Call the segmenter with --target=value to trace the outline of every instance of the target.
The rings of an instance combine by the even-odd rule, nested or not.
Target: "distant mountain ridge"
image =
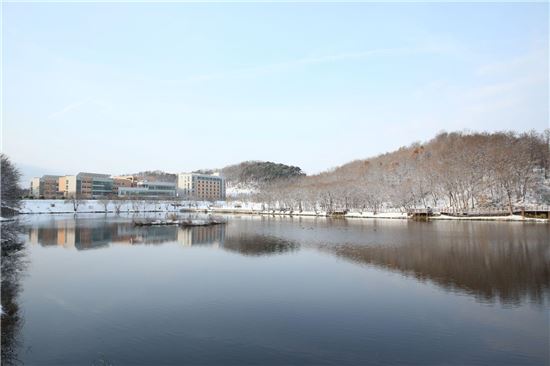
[[[225,178],[229,185],[233,186],[238,185],[251,185],[255,186],[267,183],[275,182],[291,178],[303,177],[306,175],[300,167],[265,161],[247,161],[236,164],[227,166],[220,169],[202,169],[193,171],[193,173],[202,174],[213,174],[218,173]],[[177,178],[177,174],[165,172],[160,170],[146,171],[124,175],[130,175],[138,177],[138,179],[143,180],[170,182],[176,182]]]

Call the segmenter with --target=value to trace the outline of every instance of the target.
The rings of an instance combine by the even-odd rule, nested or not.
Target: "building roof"
[[[187,175],[199,177],[206,177],[211,178],[224,179],[223,177],[218,174],[210,174],[192,173],[179,173],[178,176],[183,175]]]
[[[83,172],[79,172],[77,175],[77,177],[84,176],[94,177],[101,178],[108,178],[111,176],[108,174],[93,173]]]

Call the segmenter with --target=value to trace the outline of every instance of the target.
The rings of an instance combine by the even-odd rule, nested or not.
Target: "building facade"
[[[76,176],[63,176],[59,178],[59,182],[58,186],[60,194],[63,198],[67,198],[72,197],[76,195]]]
[[[139,181],[135,187],[118,187],[118,197],[131,197],[154,198],[170,198],[176,196],[176,184],[168,182],[159,182]]]
[[[59,177],[58,184],[60,195],[66,198],[76,197],[90,199],[107,197],[113,194],[114,181],[108,174],[88,173],[81,172],[76,175]]]
[[[132,184],[129,186],[136,186],[138,181],[139,181],[138,177],[131,175],[124,175],[120,176],[115,176],[112,178],[116,181],[123,181],[128,182],[128,181]]]
[[[60,176],[46,175],[32,179],[30,183],[30,193],[33,197],[50,199],[59,198],[71,198],[76,197],[86,199],[94,199],[114,196],[127,197],[168,198],[177,196],[183,199],[204,200],[210,201],[225,200],[226,192],[225,179],[218,175],[212,175],[192,173],[184,173],[178,174],[176,183],[164,182],[137,181],[135,177],[129,176],[121,176],[112,178],[106,174],[80,172],[75,175]]]
[[[178,196],[187,199],[207,200],[211,201],[220,200],[225,200],[225,179],[218,175],[211,175],[191,173],[180,173],[177,178],[177,186]]]
[[[115,195],[119,195],[119,188],[137,187],[137,181],[131,176],[126,176],[122,177],[120,176],[118,177],[113,177],[113,192],[111,192]]]
[[[60,197],[59,190],[59,176],[49,175],[45,175],[41,177],[32,178],[30,186],[30,194],[35,198],[55,199]]]
[[[35,198],[40,198],[40,179],[42,178],[36,177],[32,179],[30,183],[30,195]]]

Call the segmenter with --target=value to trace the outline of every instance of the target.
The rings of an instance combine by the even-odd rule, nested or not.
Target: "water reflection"
[[[451,243],[419,243],[414,245],[394,246],[368,246],[346,245],[327,247],[326,249],[341,257],[360,263],[371,264],[413,276],[422,282],[428,280],[451,291],[460,291],[475,296],[479,301],[492,302],[497,299],[505,303],[518,304],[526,300],[541,303],[548,294],[550,282],[550,257],[548,253],[548,244],[540,243],[536,245],[503,243],[499,245],[481,245],[476,243],[449,242]]]
[[[130,220],[121,222],[80,220],[76,219],[54,221],[54,225],[30,227],[28,231],[28,241],[33,244],[37,244],[45,247],[52,246],[58,246],[66,248],[74,248],[78,250],[105,248],[112,244],[126,244],[130,245],[143,244],[160,244],[168,242],[177,242],[184,246],[199,245],[209,245],[218,246],[223,243],[225,235],[225,226],[181,228],[176,226],[164,226],[136,227]]]
[[[207,227],[182,228],[174,226],[135,227],[130,220],[106,218],[100,219],[71,219],[51,221],[28,227],[28,242],[46,247],[53,246],[83,250],[107,247],[111,245],[124,244],[130,245],[174,242],[184,246],[210,246],[249,256],[273,255],[294,252],[304,246],[345,258],[355,263],[372,265],[414,277],[421,281],[430,281],[449,291],[457,291],[474,296],[478,301],[489,302],[497,300],[510,304],[520,304],[525,301],[541,303],[548,298],[550,286],[550,248],[548,244],[549,230],[547,225],[536,226],[492,223],[436,223],[376,222],[360,223],[345,221],[315,221],[234,219],[227,225]]]
[[[17,307],[18,280],[13,291],[16,327],[2,326],[2,332],[12,333],[6,344],[13,349],[18,333],[22,333],[19,357],[29,364],[53,364],[88,365],[101,362],[116,364],[307,364],[548,364],[548,318],[545,306],[531,306],[528,301],[545,304],[549,294],[550,226],[506,223],[413,223],[401,221],[368,221],[239,217],[230,217],[227,225],[184,229],[175,226],[133,227],[131,216],[94,216],[84,217],[30,217],[23,236],[29,243],[28,257],[32,262]],[[489,300],[514,306],[483,306]],[[69,344],[71,348],[51,346]]]
[[[491,303],[497,301],[512,305],[519,305],[525,302],[544,303],[550,301],[550,225],[533,224],[486,222],[442,222],[422,223],[396,220],[366,221],[344,220],[291,220],[269,219],[260,221],[267,225],[255,225],[263,229],[253,229],[253,225],[244,224],[248,231],[261,230],[266,237],[272,235],[290,242],[294,241],[357,263],[371,265],[414,277],[420,281],[429,281],[447,290],[474,296],[478,301]]]
[[[228,236],[224,243],[223,248],[230,251],[249,256],[256,256],[280,254],[295,251],[299,249],[299,244],[289,240],[273,236],[263,235],[247,235],[244,233],[240,235]]]
[[[238,226],[229,231],[229,236],[226,237],[226,225],[184,228],[176,226],[136,226],[130,221],[88,220],[73,219],[75,220],[57,220],[45,225],[31,226],[28,231],[28,242],[46,247],[55,246],[80,250],[103,248],[108,247],[112,244],[127,244],[131,245],[144,244],[160,244],[170,242],[175,242],[185,246],[195,246],[199,245],[217,247],[230,251],[253,256],[274,254],[297,250],[299,245],[293,241],[285,240],[273,235],[265,235],[241,231],[242,227]]]

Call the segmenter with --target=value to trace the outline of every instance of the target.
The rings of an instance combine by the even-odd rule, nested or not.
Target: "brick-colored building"
[[[81,172],[76,175],[70,176],[59,177],[58,183],[59,191],[63,197],[72,197],[76,196],[89,199],[105,197],[112,195],[113,193],[114,180],[107,174],[89,173],[85,173]]]
[[[118,195],[119,193],[119,188],[123,188],[136,187],[137,185],[137,180],[132,176],[115,176],[117,177],[113,177],[113,195]]]
[[[30,193],[33,197],[37,198],[54,199],[60,197],[59,190],[59,176],[51,175],[45,175],[41,177],[32,178],[30,186]]]

